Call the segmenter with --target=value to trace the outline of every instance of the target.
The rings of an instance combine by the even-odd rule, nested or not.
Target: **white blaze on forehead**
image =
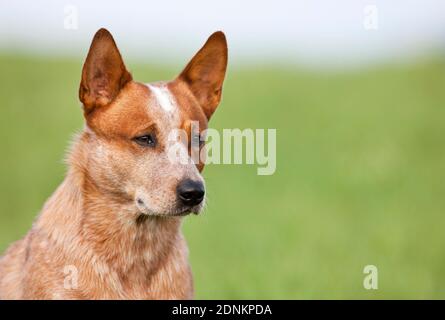
[[[162,85],[156,86],[158,85],[146,84],[154,95],[161,108],[165,111],[169,113],[172,113],[176,108],[176,101],[175,99],[166,85]]]

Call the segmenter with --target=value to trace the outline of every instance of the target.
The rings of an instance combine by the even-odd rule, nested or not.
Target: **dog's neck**
[[[132,210],[127,200],[117,195],[104,191],[92,180],[88,170],[88,155],[87,144],[80,141],[86,138],[82,135],[73,147],[69,161],[70,166],[66,178],[46,204],[36,225],[49,234],[50,238],[62,245],[68,254],[85,255],[79,258],[86,260],[94,260],[92,264],[99,263],[119,274],[125,275],[140,268],[145,273],[150,270],[154,270],[162,266],[163,260],[182,238],[180,230],[181,218],[175,217],[170,218],[142,216]]]

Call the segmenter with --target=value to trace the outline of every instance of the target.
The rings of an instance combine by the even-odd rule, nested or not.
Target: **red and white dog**
[[[220,101],[227,63],[227,44],[223,32],[214,32],[177,78],[172,81],[147,84],[136,82],[126,68],[111,34],[102,28],[95,35],[83,68],[79,93],[80,100],[83,104],[86,126],[73,145],[68,161],[69,169],[66,178],[47,202],[28,234],[10,247],[0,261],[0,299],[189,299],[193,297],[193,282],[188,260],[188,249],[181,231],[181,218],[191,212],[199,213],[204,204],[205,188],[201,174],[204,164],[182,163],[172,162],[168,155],[168,137],[171,130],[182,129],[189,133],[192,121],[198,121],[200,130],[206,130],[208,122]],[[184,145],[184,149],[190,157],[190,145]]]

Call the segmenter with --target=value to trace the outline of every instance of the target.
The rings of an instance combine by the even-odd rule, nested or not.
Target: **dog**
[[[213,33],[180,74],[173,81],[144,84],[133,80],[109,31],[101,28],[94,36],[82,70],[79,94],[85,120],[84,129],[76,138],[67,157],[68,169],[65,179],[48,200],[27,235],[10,246],[0,261],[0,299],[192,299],[194,294],[193,279],[188,260],[188,247],[181,231],[182,218],[190,213],[199,213],[203,208],[205,200],[205,184],[201,175],[204,165],[203,161],[183,163],[173,162],[169,156],[169,133],[177,128],[191,134],[191,122],[198,122],[201,135],[220,102],[227,65],[228,51],[225,35],[220,31]],[[185,154],[190,157],[191,145],[180,142]],[[200,137],[199,148],[204,148],[204,138]]]

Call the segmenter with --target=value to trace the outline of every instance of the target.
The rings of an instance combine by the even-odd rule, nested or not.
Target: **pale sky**
[[[124,54],[141,60],[148,59],[161,60],[167,63],[189,56],[200,47],[213,31],[222,30],[227,34],[232,62],[243,63],[263,61],[278,62],[292,62],[311,66],[362,65],[371,62],[393,60],[398,61],[437,52],[445,47],[445,0],[316,0],[294,1],[229,0],[219,1],[202,0],[174,1],[62,0],[0,0],[0,49],[33,51],[42,54],[73,55],[84,55],[96,30],[101,27],[106,27],[111,31]],[[75,21],[78,29],[65,29],[67,22]],[[377,16],[369,14],[369,8],[377,8]],[[367,29],[370,20],[375,28]],[[74,11],[75,19],[71,19]]]

